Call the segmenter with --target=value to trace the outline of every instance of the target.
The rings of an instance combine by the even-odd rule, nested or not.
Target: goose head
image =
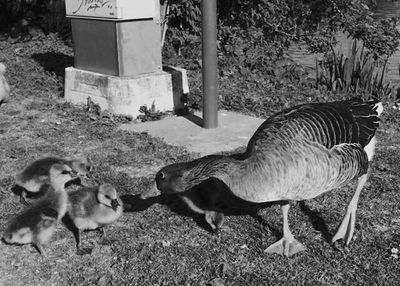
[[[141,199],[146,199],[163,194],[176,194],[182,193],[199,184],[205,180],[218,174],[221,170],[221,165],[220,163],[224,161],[224,157],[219,155],[211,155],[209,156],[203,157],[189,162],[177,163],[166,166],[156,173],[154,185],[152,187],[141,194]]]
[[[106,206],[111,208],[115,211],[121,206],[116,189],[111,185],[109,184],[102,184],[99,188],[97,195],[98,202]]]

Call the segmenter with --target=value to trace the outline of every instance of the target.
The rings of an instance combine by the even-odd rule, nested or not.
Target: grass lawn
[[[142,134],[119,131],[117,127],[127,119],[114,116],[100,116],[82,107],[74,107],[62,101],[63,69],[73,63],[72,50],[54,36],[21,43],[0,42],[0,61],[8,66],[7,76],[12,89],[11,101],[0,108],[0,233],[4,230],[7,221],[23,208],[13,190],[13,175],[33,160],[48,155],[68,156],[80,154],[88,155],[94,165],[94,177],[83,182],[89,185],[109,182],[117,188],[127,205],[127,210],[119,221],[106,229],[110,243],[104,244],[96,231],[86,232],[83,236],[83,245],[94,247],[93,254],[84,256],[76,256],[73,234],[61,224],[47,249],[54,258],[43,259],[31,245],[11,246],[0,242],[0,285],[272,285],[348,285],[352,284],[375,285],[395,285],[399,283],[400,261],[391,255],[391,248],[400,248],[400,194],[399,190],[400,156],[399,114],[387,103],[382,125],[379,130],[376,156],[371,168],[371,175],[360,197],[354,240],[346,248],[341,242],[334,245],[329,243],[342,219],[354,190],[354,186],[336,190],[310,201],[291,204],[290,223],[294,235],[307,246],[308,250],[289,259],[263,253],[264,249],[280,237],[282,222],[279,206],[273,206],[261,210],[256,214],[229,215],[219,233],[211,233],[200,217],[189,212],[174,198],[154,200],[143,202],[136,196],[149,187],[155,172],[164,165],[197,157],[184,149],[167,145],[162,140]],[[268,105],[256,105],[252,114],[271,114]],[[249,94],[254,92],[248,84]],[[252,113],[249,107],[245,113]],[[275,112],[280,106],[274,105]]]

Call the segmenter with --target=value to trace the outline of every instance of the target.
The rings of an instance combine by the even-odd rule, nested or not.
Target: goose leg
[[[331,241],[334,242],[340,239],[344,239],[347,246],[352,239],[355,227],[355,221],[356,215],[357,205],[361,191],[367,179],[367,174],[363,174],[358,180],[356,191],[354,195],[347,208],[346,214],[340,226],[339,227],[337,232]]]
[[[288,212],[290,207],[289,203],[288,203],[281,206],[282,211],[283,215],[283,237],[278,241],[268,247],[265,251],[267,253],[275,253],[289,257],[299,252],[306,250],[305,246],[295,239],[289,228],[288,217]]]

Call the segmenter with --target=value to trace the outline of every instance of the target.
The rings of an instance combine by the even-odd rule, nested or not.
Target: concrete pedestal
[[[135,117],[140,114],[139,110],[140,106],[146,104],[149,108],[154,102],[156,110],[162,111],[173,110],[174,105],[171,74],[161,71],[137,76],[123,77],[112,76],[69,67],[65,69],[65,99],[75,104],[86,104],[88,96],[95,103],[100,105],[103,110],[107,110],[113,113],[128,115]]]

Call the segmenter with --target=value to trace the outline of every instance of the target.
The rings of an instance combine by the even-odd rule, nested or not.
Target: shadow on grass
[[[196,224],[209,232],[213,232],[212,228],[208,224],[205,220],[204,214],[192,209],[182,198],[183,196],[191,201],[195,205],[195,209],[220,212],[226,216],[236,216],[249,215],[264,226],[271,230],[272,233],[278,237],[282,236],[282,232],[267,223],[258,213],[261,209],[281,204],[283,202],[254,203],[243,200],[234,195],[228,187],[221,181],[215,178],[211,178],[187,191],[183,195],[171,194],[166,194],[144,200],[140,199],[140,195],[127,195],[121,196],[124,206],[125,211],[130,212],[136,212],[145,210],[155,203],[161,204],[166,206],[172,211],[180,215],[191,217]]]
[[[20,186],[15,184],[11,189],[12,193],[17,196],[20,197],[25,190],[24,188]]]
[[[301,211],[309,218],[315,230],[319,231],[325,240],[326,242],[330,243],[333,237],[333,236],[330,232],[324,220],[320,214],[319,212],[311,210],[305,203],[304,201],[299,201],[298,203]]]
[[[136,194],[138,195],[123,195],[120,197],[123,203],[124,208],[124,212],[138,212],[143,211],[150,207],[151,206],[156,203],[160,203],[162,199],[161,200],[161,196],[151,198],[144,200],[140,198],[140,194]]]
[[[33,201],[37,200],[42,197],[47,193],[49,186],[50,185],[44,184],[40,187],[40,188],[38,192],[30,192],[28,191],[24,188],[16,184],[15,183],[11,189],[12,193],[17,196],[20,197],[20,202],[26,205],[30,205]],[[72,185],[84,186],[82,184],[82,180],[78,177],[66,183],[65,186],[67,188]],[[25,197],[23,197],[24,192],[25,193]],[[27,199],[28,201],[24,200]]]
[[[56,52],[46,52],[48,53],[34,54],[33,53],[32,58],[38,62],[45,70],[49,72],[54,73],[59,77],[65,78],[65,68],[68,67],[73,66],[74,62],[73,56],[69,56],[62,53]]]

